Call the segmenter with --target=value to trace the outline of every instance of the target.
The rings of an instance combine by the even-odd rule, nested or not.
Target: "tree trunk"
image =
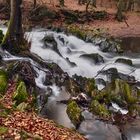
[[[34,8],[36,8],[37,2],[37,0],[34,0],[33,7]]]
[[[22,19],[21,8],[22,0],[11,0],[11,6],[10,19],[7,32],[3,40],[2,45],[6,46],[4,45],[10,45],[9,48],[11,45],[9,44],[11,44],[16,41],[16,43],[20,43],[20,39],[21,40],[23,36],[22,31]]]

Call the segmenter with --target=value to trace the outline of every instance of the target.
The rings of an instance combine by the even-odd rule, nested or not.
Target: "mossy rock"
[[[100,104],[97,100],[93,100],[91,103],[90,107],[89,108],[90,112],[92,112],[94,114],[99,116],[100,117],[104,117],[105,118],[110,116],[110,114],[108,110],[107,109],[104,104]]]
[[[73,35],[74,35],[83,40],[87,39],[86,38],[86,33],[77,27],[69,27],[68,32],[72,34]]]
[[[4,35],[2,30],[0,30],[0,43],[1,45]]]
[[[128,104],[135,104],[137,101],[137,97],[133,96],[132,93],[132,89],[128,83],[124,82],[123,87],[124,92],[123,92],[125,99]]]
[[[8,83],[7,73],[5,71],[1,70],[0,71],[0,93],[4,93],[7,87]]]
[[[0,126],[0,135],[6,134],[8,130],[8,128],[3,126]]]
[[[74,101],[70,101],[67,106],[67,110],[66,111],[72,123],[77,127],[79,126],[81,122],[84,118],[83,118],[81,109],[80,108],[76,102]]]
[[[133,66],[132,60],[128,59],[120,58],[116,60],[115,63],[121,63],[131,66]]]
[[[13,100],[15,100],[17,105],[18,105],[23,102],[27,100],[28,96],[28,94],[26,88],[25,83],[21,81],[18,85],[16,90],[13,95]]]
[[[95,94],[94,93],[97,88],[95,83],[95,79],[93,78],[91,79],[87,79],[87,81],[85,87],[86,92],[91,96]]]
[[[103,92],[100,92],[94,97],[93,98],[98,101],[101,102],[106,103],[104,104],[109,104],[111,102],[112,98],[110,92],[106,91],[101,91]]]

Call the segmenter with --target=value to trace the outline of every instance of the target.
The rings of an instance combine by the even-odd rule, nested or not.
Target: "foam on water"
[[[132,139],[133,140],[140,140],[140,134],[137,134],[133,136]]]

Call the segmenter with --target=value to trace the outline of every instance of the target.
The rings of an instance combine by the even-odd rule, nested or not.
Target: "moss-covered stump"
[[[91,103],[90,107],[89,108],[90,112],[92,112],[94,114],[99,116],[100,117],[107,118],[111,115],[110,114],[105,105],[106,104],[100,104],[97,100],[93,100]]]
[[[67,106],[67,110],[66,111],[72,123],[77,127],[79,127],[79,125],[80,125],[82,120],[84,119],[82,115],[82,110],[81,109],[75,101],[70,101]]]
[[[0,71],[0,93],[4,93],[7,87],[8,83],[7,73],[5,71],[1,70]]]

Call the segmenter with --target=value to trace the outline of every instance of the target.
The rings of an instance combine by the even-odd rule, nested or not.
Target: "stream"
[[[25,34],[25,38],[31,41],[31,47],[30,49],[31,53],[37,54],[39,56],[46,62],[53,62],[57,64],[61,67],[64,72],[67,72],[70,77],[76,74],[84,77],[91,78],[95,78],[98,89],[101,90],[105,87],[106,83],[110,83],[111,77],[107,72],[113,68],[118,72],[120,77],[125,80],[128,79],[136,82],[139,89],[140,85],[140,54],[130,53],[121,54],[119,55],[115,53],[109,52],[103,52],[99,45],[100,40],[94,40],[94,43],[88,43],[74,36],[56,32],[44,29],[34,29],[34,30]],[[48,117],[48,118],[53,120],[59,124],[69,128],[74,128],[74,126],[71,122],[67,115],[66,110],[67,105],[56,102],[58,101],[65,100],[70,98],[69,92],[66,92],[65,88],[59,88],[55,83],[49,87],[44,84],[46,75],[45,71],[48,69],[43,70],[39,69],[36,63],[32,59],[21,57],[17,57],[10,54],[6,51],[7,55],[3,56],[4,61],[22,60],[29,61],[33,66],[38,75],[35,80],[37,86],[45,91],[46,95],[48,87],[52,88],[52,95],[48,99],[47,103],[43,109],[43,115]],[[81,112],[85,119],[81,124],[78,130],[80,133],[84,134],[87,139],[92,140],[121,140],[121,134],[118,128],[114,125],[110,124],[97,120],[96,120],[95,116],[88,112],[86,108]],[[128,131],[125,132],[128,140],[140,140],[140,122],[128,127]],[[45,36],[49,36],[54,38],[57,45],[57,49],[54,49],[53,46],[54,44],[49,43],[48,42],[46,46],[42,40]],[[133,65],[128,65],[125,63],[116,62],[119,58],[124,59],[128,59],[132,61]],[[1,27],[4,33],[6,32],[6,27]],[[97,54],[92,57],[87,56],[90,54]]]

